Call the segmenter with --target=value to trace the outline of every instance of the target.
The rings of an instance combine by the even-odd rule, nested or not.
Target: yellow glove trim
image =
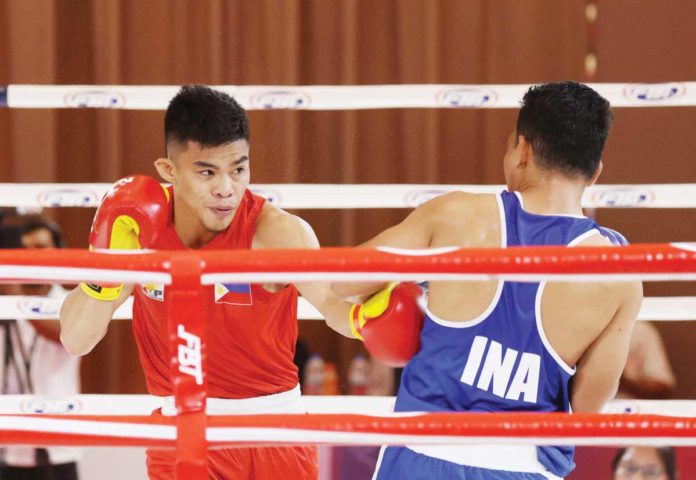
[[[161,184],[160,184],[165,194],[166,199],[169,204],[170,198],[170,193],[167,187]]]
[[[361,330],[365,322],[365,320],[362,314],[362,304],[353,304],[350,309],[349,316],[349,325],[351,332],[355,338],[361,341],[364,341],[364,338],[358,330],[359,327]],[[358,323],[358,325],[355,324]]]
[[[92,284],[80,283],[79,285],[83,292],[92,298],[101,301],[112,301],[116,300],[119,296],[122,290],[124,285],[122,284],[116,287],[105,287],[97,285]]]
[[[118,250],[136,250],[140,249],[140,246],[138,238],[140,231],[139,226],[135,220],[131,217],[126,215],[121,215],[115,219],[112,226],[109,249]]]
[[[360,313],[362,317],[371,318],[378,317],[384,313],[389,306],[391,294],[394,289],[400,282],[391,282],[382,290],[378,292],[371,297],[364,303]],[[361,326],[365,323],[363,319]]]

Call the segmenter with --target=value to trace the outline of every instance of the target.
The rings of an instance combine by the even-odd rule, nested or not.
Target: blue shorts
[[[415,452],[404,447],[387,447],[382,451],[373,480],[423,480],[427,479],[446,480],[548,480],[545,476],[535,473],[513,472],[466,466],[435,458]]]

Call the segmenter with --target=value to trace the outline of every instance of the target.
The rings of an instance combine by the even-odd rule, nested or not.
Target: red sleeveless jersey
[[[298,373],[293,361],[297,336],[297,289],[291,285],[273,294],[257,284],[217,284],[204,287],[205,313],[208,323],[207,371],[209,396],[221,398],[246,398],[282,392],[294,388],[298,382]],[[171,352],[167,332],[167,290],[165,285],[136,285],[134,290],[133,329],[149,392],[155,395],[173,395],[169,362]],[[266,200],[247,190],[229,227],[214,237],[203,250],[251,249],[255,223]],[[160,250],[187,250],[171,224],[151,248]]]

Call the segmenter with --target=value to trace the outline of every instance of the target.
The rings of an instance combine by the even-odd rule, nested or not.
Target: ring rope
[[[43,320],[58,320],[59,312],[63,301],[63,297],[24,296],[4,295],[0,297],[0,320],[24,319]],[[643,299],[643,303],[637,319],[645,321],[689,321],[696,320],[696,297],[647,297]],[[323,320],[324,318],[319,311],[304,298],[298,298],[297,319],[306,320]],[[116,311],[113,316],[113,320],[132,320],[132,297],[128,298]]]
[[[696,243],[674,243],[670,244],[638,244],[622,247],[567,247],[559,246],[461,249],[453,247],[434,249],[412,250],[385,248],[370,249],[358,248],[327,248],[312,250],[232,250],[222,255],[214,251],[126,251],[106,253],[72,249],[61,250],[59,255],[47,250],[8,249],[0,251],[0,279],[38,283],[81,281],[102,283],[109,282],[171,285],[173,264],[184,262],[201,270],[201,285],[213,285],[217,283],[293,283],[299,281],[417,281],[425,279],[447,281],[485,281],[496,280],[532,282],[562,280],[567,281],[696,280]]]
[[[30,395],[0,395],[0,414],[25,415],[29,414],[40,415],[99,415],[107,418],[114,415],[144,415],[162,407],[164,398],[145,394],[86,394],[64,395]],[[395,401],[394,396],[353,396],[349,395],[331,396],[302,395],[302,400],[307,412],[311,414],[330,413],[334,414],[349,413],[388,416],[393,414]],[[601,413],[614,414],[648,414],[684,417],[696,417],[696,400],[612,400],[604,406]]]
[[[381,416],[350,414],[296,414],[208,415],[205,431],[206,447],[321,444],[328,445],[451,445],[493,443],[507,444],[558,445],[653,445],[696,446],[696,418],[672,417],[645,414],[625,415],[621,414],[553,413],[485,413],[467,412],[445,413],[436,412]],[[0,444],[151,446],[171,447],[177,437],[174,425],[178,417],[72,415],[66,416],[38,415],[0,415]]]
[[[517,108],[530,84],[487,85],[422,84],[418,85],[306,86],[213,86],[236,98],[246,110],[286,109],[327,110],[401,108]],[[0,107],[21,108],[95,108],[153,110],[164,110],[180,86],[72,85],[10,85],[0,88]],[[613,107],[645,107],[696,106],[696,82],[668,82],[652,84],[610,83],[593,83],[587,84],[610,101]]]
[[[414,208],[431,199],[451,191],[464,191],[472,193],[498,193],[507,187],[502,185],[385,184],[258,184],[250,186],[251,191],[264,197],[275,205],[288,209],[355,209],[378,208]],[[696,208],[696,184],[616,184],[596,185],[589,187],[583,196],[582,206],[586,208]],[[97,207],[112,184],[102,183],[0,183],[0,206],[24,208],[83,207]]]

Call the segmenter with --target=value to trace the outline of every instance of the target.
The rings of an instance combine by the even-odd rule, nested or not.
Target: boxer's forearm
[[[65,299],[60,310],[60,339],[67,351],[73,355],[85,355],[93,349],[105,335],[110,321],[116,309],[122,303],[121,298],[112,302],[101,301],[90,297],[77,286]],[[131,289],[124,287],[126,298]]]

